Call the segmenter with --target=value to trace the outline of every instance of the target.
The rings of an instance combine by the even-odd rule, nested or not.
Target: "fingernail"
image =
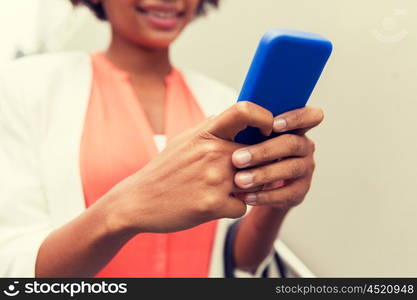
[[[248,186],[252,184],[253,182],[253,177],[254,177],[251,173],[245,172],[247,173],[240,173],[236,176],[238,176],[239,183],[243,185]]]
[[[249,163],[251,161],[252,157],[251,153],[247,150],[240,150],[235,153],[235,159],[237,163],[241,165],[245,165]]]
[[[287,127],[287,122],[286,120],[282,118],[279,118],[275,120],[273,126],[275,132],[280,132],[286,129]]]
[[[254,205],[256,204],[257,196],[255,193],[248,193],[245,198],[245,200],[246,204],[250,205]]]

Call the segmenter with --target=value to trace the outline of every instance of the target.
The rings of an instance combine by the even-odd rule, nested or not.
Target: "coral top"
[[[153,139],[154,133],[132,86],[127,73],[117,68],[102,53],[92,54],[93,78],[93,85],[85,121],[81,145],[80,162],[81,174],[86,206],[90,206],[117,183],[143,167],[158,154],[158,150]],[[167,234],[140,234],[128,242],[117,254],[96,276],[101,277],[207,277],[216,227],[216,222],[213,221],[188,230]],[[201,122],[205,117],[178,70],[174,69],[166,78],[167,91],[165,101],[165,112],[164,121],[167,140]]]

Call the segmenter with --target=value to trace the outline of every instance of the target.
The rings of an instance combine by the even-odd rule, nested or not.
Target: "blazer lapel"
[[[78,216],[85,208],[83,192],[80,173],[79,160],[80,145],[83,126],[92,84],[92,70],[90,57],[84,53],[70,58],[67,63],[63,64],[62,69],[59,75],[61,80],[59,88],[55,89],[51,88],[53,95],[45,95],[52,102],[47,104],[49,121],[48,133],[42,148],[43,174],[45,185],[45,191],[51,213],[53,226],[58,226]]]
[[[232,89],[216,81],[196,72],[188,70],[184,70],[186,71],[182,71],[183,76],[200,107],[206,116],[216,115],[221,113],[235,103],[237,99],[237,93]]]

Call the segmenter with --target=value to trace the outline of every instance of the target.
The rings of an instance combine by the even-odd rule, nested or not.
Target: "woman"
[[[318,125],[324,117],[320,109],[310,107],[287,113],[275,118],[266,110],[250,102],[234,103],[234,93],[219,83],[198,74],[176,70],[169,61],[169,47],[186,26],[209,5],[217,5],[217,0],[71,0],[75,4],[86,4],[102,19],[111,23],[112,41],[106,52],[90,55],[79,53],[55,54],[24,59],[3,70],[0,77],[0,158],[2,167],[0,193],[0,271],[3,276],[76,277],[100,276],[115,277],[201,277],[230,275],[230,271],[241,270],[258,277],[271,262],[274,242],[284,217],[291,208],[301,202],[309,188],[314,167],[314,144],[304,135],[308,130]],[[265,134],[293,130],[294,134],[286,134],[258,145],[246,147],[232,142],[235,135],[247,126],[256,126]],[[230,219],[240,218],[239,222],[231,224]],[[254,206],[245,216],[247,205]]]

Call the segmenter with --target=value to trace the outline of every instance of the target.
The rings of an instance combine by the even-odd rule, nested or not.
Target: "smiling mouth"
[[[144,15],[152,16],[157,18],[166,19],[180,18],[186,15],[184,11],[165,11],[145,9],[141,7],[136,7],[136,11]]]

